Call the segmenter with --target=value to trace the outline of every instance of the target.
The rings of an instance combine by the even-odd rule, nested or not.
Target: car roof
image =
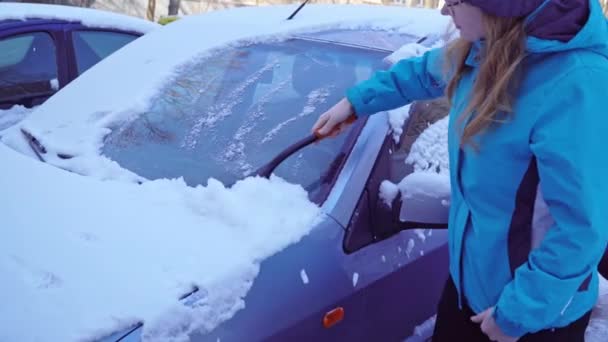
[[[124,31],[138,32],[144,34],[162,26],[159,24],[135,17],[117,13],[95,9],[77,7],[73,6],[56,5],[21,3],[0,3],[0,29],[5,29],[23,25],[25,22],[42,24],[49,23],[67,23],[71,22],[78,23],[88,27],[93,27],[113,29]]]

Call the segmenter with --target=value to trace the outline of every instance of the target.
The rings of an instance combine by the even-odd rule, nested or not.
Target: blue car
[[[448,274],[447,234],[444,228],[447,209],[443,200],[422,194],[403,201],[381,189],[418,171],[405,161],[421,132],[447,114],[444,101],[415,104],[407,120],[392,125],[387,112],[358,120],[338,137],[320,140],[308,139],[312,125],[321,114],[343,97],[346,88],[389,66],[385,59],[401,46],[417,42],[427,48],[440,41],[434,33],[412,26],[392,8],[345,6],[306,6],[292,19],[286,20],[295,7],[251,8],[184,18],[127,46],[119,53],[101,62],[41,107],[5,140],[21,137],[27,144],[10,144],[15,149],[51,165],[92,178],[95,169],[71,167],[86,153],[91,166],[95,158],[109,160],[136,176],[132,182],[153,182],[158,179],[181,178],[192,187],[203,185],[212,177],[229,186],[243,178],[271,171],[288,182],[302,185],[311,201],[320,207],[325,217],[307,236],[261,262],[259,272],[244,300],[245,307],[216,325],[212,323],[189,333],[190,341],[425,341],[431,335],[437,302]],[[144,322],[134,322],[131,327],[103,337],[99,341],[141,341]],[[204,302],[205,290],[195,287],[180,299],[186,306]],[[190,45],[179,40],[184,32],[222,32],[224,38],[209,34]],[[412,22],[418,14],[435,18],[439,13],[401,9]],[[155,58],[145,59],[162,43],[172,44]],[[97,136],[104,137],[92,147],[82,147]],[[128,120],[111,119],[128,112]],[[129,282],[128,277],[108,281]],[[371,25],[370,18],[383,25]]]
[[[0,3],[0,109],[8,109],[15,105],[20,105],[29,108],[39,105],[99,61],[134,40],[160,25],[133,17],[95,10],[53,5],[10,3]]]

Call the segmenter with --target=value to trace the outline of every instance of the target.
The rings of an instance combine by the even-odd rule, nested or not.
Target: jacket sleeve
[[[430,99],[442,96],[444,92],[445,86],[442,75],[444,48],[437,48],[428,51],[421,56],[402,60],[395,64],[390,69],[376,72],[370,79],[366,80],[347,90],[346,96],[358,116],[373,114],[382,111],[394,109],[408,104],[416,100]]]
[[[526,262],[516,270],[513,280],[503,289],[494,312],[494,317],[498,325],[506,334],[514,337],[548,328],[567,310],[579,288],[596,269],[606,247],[608,228],[608,183],[605,178],[608,174],[608,153],[605,149],[608,123],[604,102],[608,97],[608,88],[599,85],[608,83],[608,69],[579,69],[565,76],[552,87],[544,103],[537,108],[538,116],[530,137],[530,147],[537,160],[541,191],[554,222],[538,247],[531,252]]]

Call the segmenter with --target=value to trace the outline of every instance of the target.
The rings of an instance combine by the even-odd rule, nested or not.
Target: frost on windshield
[[[296,39],[281,42],[261,43],[223,48],[183,66],[152,102],[149,110],[130,122],[117,124],[105,139],[102,153],[125,168],[147,179],[183,177],[188,185],[205,184],[209,178],[215,178],[225,184],[230,184],[253,173],[266,164],[286,148],[311,134],[310,129],[318,117],[344,96],[346,89],[381,67],[386,53],[358,48]],[[314,197],[335,173],[332,169],[344,158],[343,146],[350,130],[338,137],[328,139],[302,150],[300,154],[290,157],[274,172],[288,181],[302,185]]]

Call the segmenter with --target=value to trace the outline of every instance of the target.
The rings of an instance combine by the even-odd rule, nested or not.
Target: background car
[[[7,109],[15,105],[20,105],[30,108],[40,104],[102,59],[139,37],[159,27],[157,24],[137,18],[119,14],[97,10],[55,5],[15,3],[0,3],[0,109]]]

